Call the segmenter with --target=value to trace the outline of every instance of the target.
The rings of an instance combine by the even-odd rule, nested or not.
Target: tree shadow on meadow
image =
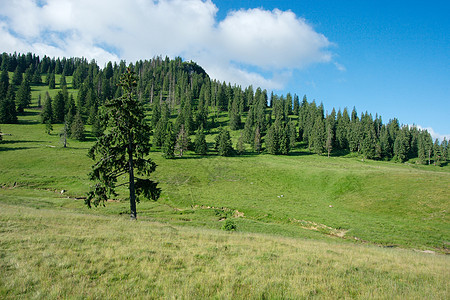
[[[1,143],[0,146],[0,152],[6,151],[23,150],[28,150],[32,148],[30,147],[4,147]]]
[[[21,143],[40,143],[44,141],[30,140],[3,140],[0,144],[0,145],[4,145]]]
[[[311,152],[301,151],[292,151],[287,155],[284,156],[288,156],[297,157],[304,156],[308,156],[313,155],[315,154]]]
[[[26,150],[35,148],[39,148],[35,146],[33,147],[16,146],[18,147],[16,147],[10,145],[20,144],[39,143],[43,141],[25,140],[2,140],[4,141],[0,142],[0,151],[5,151],[22,150]]]

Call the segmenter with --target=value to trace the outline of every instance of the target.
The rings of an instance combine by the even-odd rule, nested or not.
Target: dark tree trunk
[[[130,218],[133,220],[137,220],[136,201],[135,191],[134,178],[134,166],[133,162],[132,145],[131,137],[130,135],[129,147],[128,145],[129,163],[129,182],[130,202]]]

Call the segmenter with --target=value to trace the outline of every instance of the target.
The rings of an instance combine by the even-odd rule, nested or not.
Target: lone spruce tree
[[[104,104],[107,116],[105,120],[107,129],[104,135],[99,138],[89,151],[88,155],[95,161],[90,174],[90,179],[96,181],[86,200],[86,205],[90,207],[105,203],[109,195],[116,195],[115,188],[124,185],[128,186],[129,194],[131,219],[137,219],[136,202],[140,199],[136,195],[155,200],[159,199],[160,191],[156,182],[149,179],[138,178],[134,174],[148,176],[156,169],[156,164],[146,157],[150,151],[151,145],[149,139],[150,128],[144,119],[144,111],[141,104],[136,100],[134,89],[137,85],[137,76],[130,68],[121,76],[119,84],[123,89],[123,96],[110,100]],[[118,178],[128,173],[128,179],[122,183],[117,183]]]

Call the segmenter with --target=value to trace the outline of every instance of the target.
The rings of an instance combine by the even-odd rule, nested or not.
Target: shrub
[[[225,222],[222,227],[222,230],[229,231],[236,231],[237,228],[235,223],[234,220],[228,219],[226,219]]]

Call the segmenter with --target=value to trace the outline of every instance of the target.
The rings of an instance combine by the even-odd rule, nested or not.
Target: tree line
[[[429,132],[416,127],[403,125],[395,118],[384,124],[380,116],[366,112],[359,115],[354,107],[350,113],[347,108],[325,112],[323,105],[294,94],[278,95],[259,88],[245,87],[210,79],[207,73],[196,63],[183,61],[178,57],[174,59],[158,57],[148,60],[141,60],[127,65],[125,61],[109,62],[101,69],[94,60],[90,61],[84,58],[60,58],[40,57],[33,54],[11,54],[3,53],[1,57],[0,94],[0,123],[17,123],[17,114],[21,114],[31,103],[31,85],[48,85],[49,89],[59,88],[53,99],[48,93],[39,96],[37,105],[41,112],[41,120],[49,131],[54,123],[64,123],[65,133],[73,138],[84,139],[84,124],[92,125],[92,135],[101,136],[105,128],[102,124],[102,107],[106,101],[123,96],[119,84],[120,77],[128,67],[137,74],[136,93],[138,100],[143,104],[152,132],[152,146],[163,152],[165,157],[172,158],[190,149],[201,156],[213,151],[224,156],[244,153],[250,148],[256,153],[264,152],[275,155],[287,155],[296,148],[306,147],[312,152],[322,155],[336,155],[348,153],[356,153],[368,159],[406,161],[412,159],[421,164],[440,164],[449,160],[448,141],[433,140]],[[218,128],[213,147],[208,147],[205,135]],[[235,146],[231,144],[230,131],[238,131],[239,138]],[[69,92],[70,88],[78,91],[76,98]],[[71,85],[67,84],[67,76],[71,76]]]

